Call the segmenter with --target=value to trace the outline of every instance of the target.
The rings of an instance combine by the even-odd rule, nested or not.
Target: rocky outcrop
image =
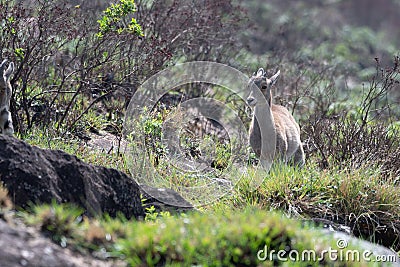
[[[141,192],[143,197],[143,205],[145,209],[152,206],[158,211],[168,211],[172,213],[177,213],[189,211],[194,209],[191,203],[190,203],[174,190],[166,188],[157,188],[146,185],[140,185]]]
[[[84,208],[89,215],[104,213],[114,216],[121,212],[126,218],[138,218],[144,216],[138,184],[129,176],[117,170],[98,166],[93,166],[85,163],[74,156],[59,150],[42,149],[28,144],[16,138],[0,135],[0,180],[8,190],[10,198],[16,206],[25,207],[33,203],[49,203],[54,200],[60,203],[73,203]]]

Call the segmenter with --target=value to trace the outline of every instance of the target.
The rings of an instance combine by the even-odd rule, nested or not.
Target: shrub
[[[306,138],[308,146],[308,155],[317,160],[322,168],[338,167],[351,169],[365,167],[378,167],[384,175],[400,176],[400,152],[399,148],[400,140],[399,130],[395,127],[396,119],[399,111],[393,103],[396,101],[391,95],[399,85],[399,57],[395,57],[394,67],[383,69],[377,64],[376,74],[372,79],[369,87],[364,93],[357,110],[346,109],[337,113],[329,114],[325,114],[315,113],[309,122],[303,129],[306,134]]]

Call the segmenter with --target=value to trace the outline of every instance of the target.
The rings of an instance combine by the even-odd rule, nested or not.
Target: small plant
[[[166,211],[159,211],[161,212],[156,211],[156,209],[152,204],[152,206],[145,208],[145,221],[156,221],[160,219],[160,218],[164,218],[171,217],[171,216],[170,212]]]
[[[166,111],[162,112],[153,112],[149,115],[145,115],[141,116],[140,121],[140,125],[136,126],[138,131],[140,131],[140,135],[144,137],[144,141],[146,146],[146,151],[151,159],[153,165],[158,165],[160,159],[165,153],[165,148],[161,141],[162,137],[162,130],[164,117],[166,116]]]
[[[152,206],[146,207],[145,208],[145,221],[150,221],[154,222],[159,220],[160,218],[164,218],[171,217],[171,216],[170,212],[166,211],[157,211],[153,204]],[[142,195],[140,196],[143,207],[144,205],[145,207],[145,202],[148,200],[142,196],[144,195]]]

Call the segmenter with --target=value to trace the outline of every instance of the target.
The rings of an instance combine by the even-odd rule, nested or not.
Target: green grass
[[[248,207],[240,212],[231,210],[224,213],[209,213],[194,212],[174,217],[168,216],[149,221],[128,221],[121,217],[115,219],[105,216],[101,218],[91,219],[81,217],[77,208],[68,204],[57,205],[57,204],[34,206],[29,213],[24,212],[20,213],[25,222],[31,225],[36,226],[46,233],[51,235],[54,241],[65,247],[69,247],[82,252],[102,251],[106,257],[123,259],[131,266],[157,266],[161,264],[168,266],[182,265],[187,266],[199,265],[204,266],[274,266],[278,264],[284,266],[319,266],[318,257],[324,256],[324,264],[328,266],[374,266],[363,262],[345,262],[345,257],[340,260],[334,261],[322,251],[332,249],[342,251],[344,256],[350,250],[362,251],[357,244],[351,244],[343,250],[337,247],[336,241],[311,225],[304,225],[277,212],[270,212]],[[280,255],[287,260],[278,260],[276,252],[285,250],[286,254]],[[306,251],[311,251],[316,254],[307,257]],[[296,259],[292,261],[289,255]]]
[[[287,166],[279,166],[272,169],[269,174],[264,174],[264,179],[262,183],[259,187],[255,188],[249,185],[249,180],[256,179],[251,174],[240,181],[236,186],[233,195],[229,200],[224,202],[229,206],[232,205],[232,201],[241,208],[255,202],[260,208],[267,208],[282,209],[288,211],[293,210],[297,210],[305,215],[322,214],[336,216],[340,214],[347,215],[352,214],[357,216],[366,212],[376,212],[380,211],[400,215],[400,195],[394,179],[389,178],[383,179],[377,171],[365,169],[348,171],[334,170],[321,171],[310,164],[301,170]]]
[[[274,262],[269,260],[264,262],[257,258],[257,253],[266,247],[269,251],[289,249],[300,251],[308,249],[316,249],[316,237],[321,235],[320,231],[305,226],[300,232],[300,223],[286,218],[279,213],[248,209],[239,213],[231,211],[224,214],[209,214],[195,213],[179,218],[173,218],[161,219],[155,223],[139,223],[133,227],[129,227],[126,238],[117,241],[117,247],[131,266],[154,266],[161,263],[169,265],[179,263],[188,266],[192,265],[213,266],[254,266],[258,264],[268,266],[272,266]],[[311,261],[289,262],[285,264],[302,266],[311,265],[318,266],[318,262]],[[330,246],[329,242],[322,241],[320,248]]]

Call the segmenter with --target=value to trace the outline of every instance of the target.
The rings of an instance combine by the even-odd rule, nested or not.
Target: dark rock
[[[121,212],[127,219],[132,217],[139,218],[145,215],[141,204],[139,186],[131,177],[117,170],[98,166],[94,166],[84,163],[76,157],[59,150],[42,149],[28,144],[16,138],[0,135],[0,179],[8,190],[10,198],[16,205],[24,208],[33,203],[50,203],[53,199],[60,203],[74,203],[84,208],[91,215],[106,213],[113,217]]]
[[[142,195],[145,200],[143,203],[145,208],[153,206],[155,207],[157,211],[161,211],[180,212],[188,211],[193,209],[193,206],[179,194],[175,191],[171,189],[165,188],[157,188],[142,184],[140,186]]]
[[[353,219],[349,222],[349,226],[353,229],[353,234],[358,237],[366,239],[370,239],[372,237],[375,242],[384,246],[393,248],[396,252],[400,250],[400,240],[399,223],[395,221],[394,222],[386,221],[379,217],[375,214],[365,216],[361,216]]]
[[[17,225],[12,226],[1,220],[0,221],[0,266],[4,267],[25,266],[31,266],[33,267],[40,266],[44,267],[87,266],[106,267],[111,266],[127,266],[121,262],[111,261],[102,261],[89,256],[85,256],[64,248],[59,247],[48,239],[42,236],[32,228],[28,228],[22,225],[16,226]]]

